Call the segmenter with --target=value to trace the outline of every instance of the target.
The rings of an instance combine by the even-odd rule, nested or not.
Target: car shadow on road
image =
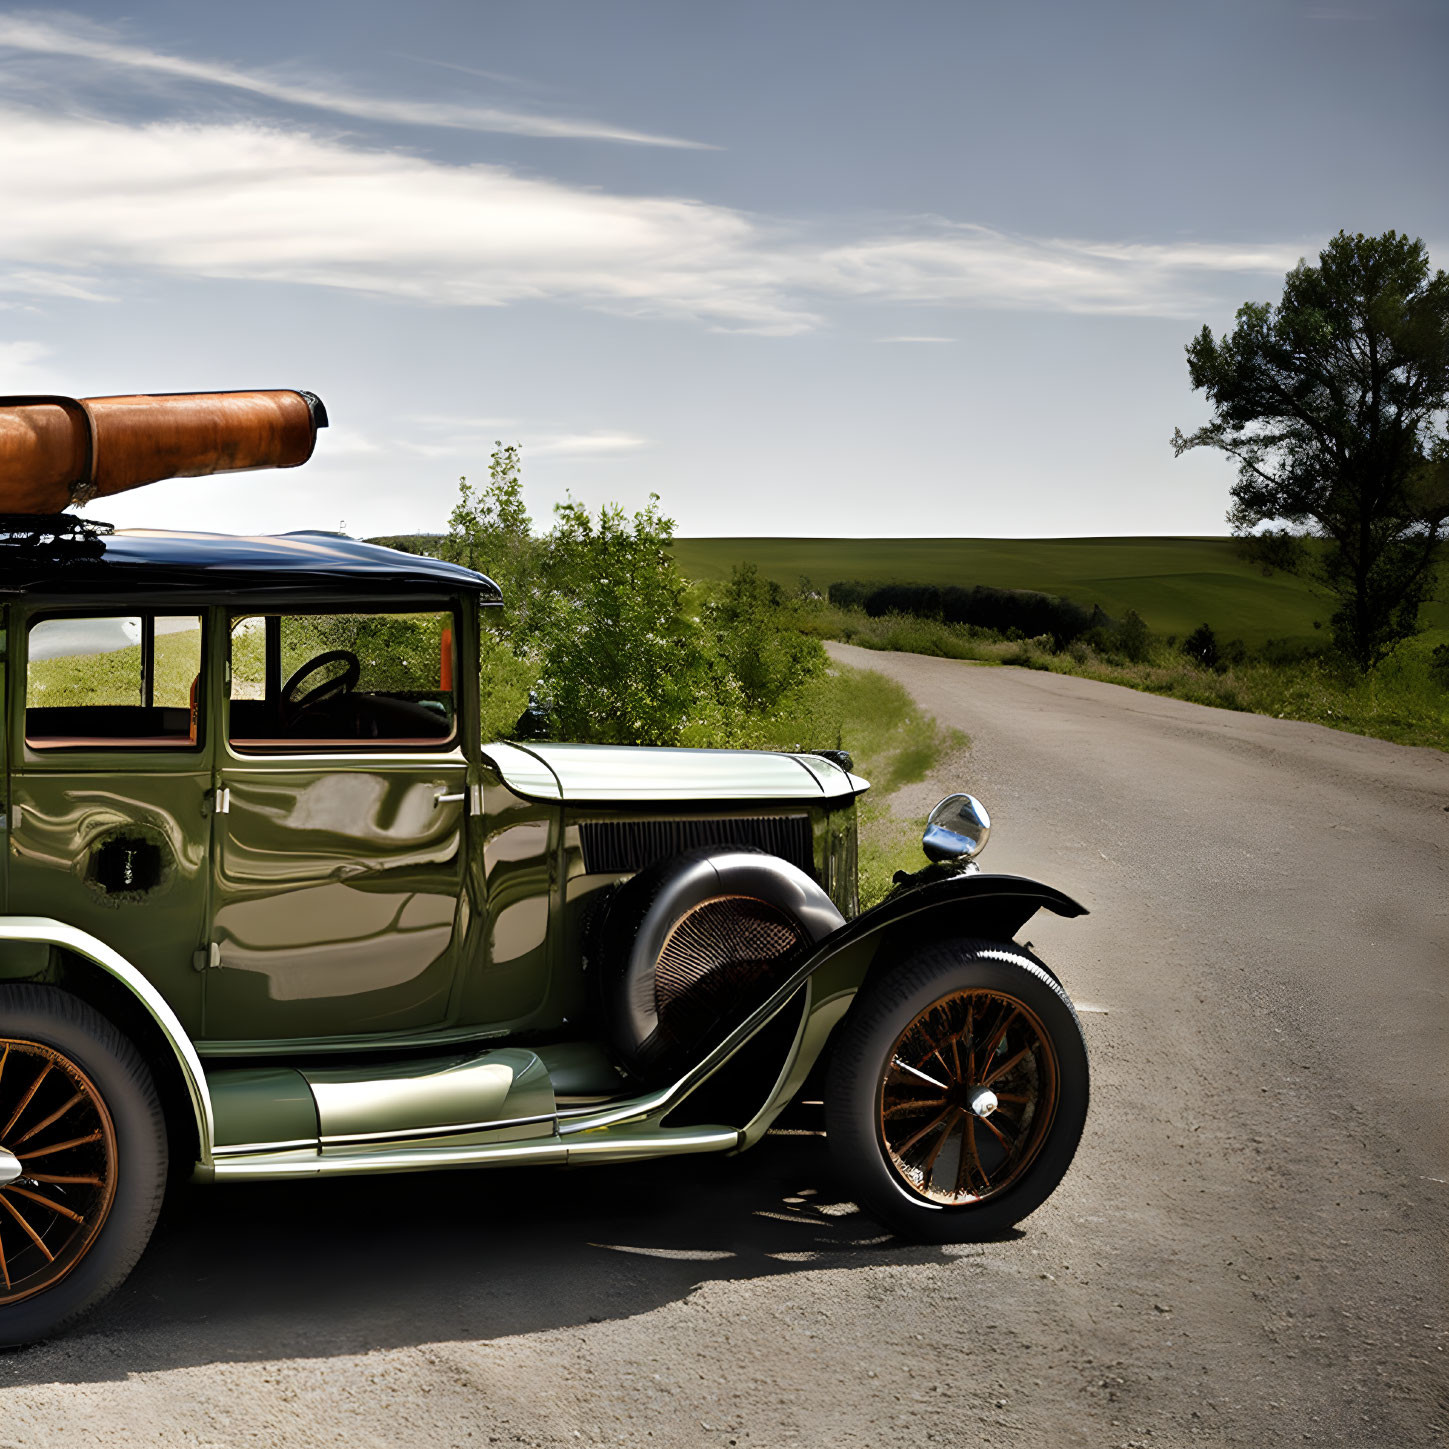
[[[0,1385],[114,1380],[136,1373],[223,1362],[338,1356],[447,1340],[486,1340],[630,1317],[685,1298],[702,1283],[893,1263],[935,1263],[961,1251],[900,1243],[840,1196],[819,1133],[774,1133],[743,1158],[690,1157],[624,1166],[569,1169],[532,1168],[179,1188],[145,1257],[117,1294],[59,1340],[0,1356]]]

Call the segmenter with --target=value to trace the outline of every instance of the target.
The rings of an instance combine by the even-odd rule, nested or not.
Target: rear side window
[[[202,659],[202,624],[199,615],[149,612],[139,614],[48,618],[33,623],[28,632],[25,729],[27,743],[35,747],[188,747],[197,744],[196,697]]]
[[[443,744],[455,737],[454,618],[450,611],[238,615],[232,619],[230,642],[230,740],[240,748],[334,748],[360,744],[406,746]]]

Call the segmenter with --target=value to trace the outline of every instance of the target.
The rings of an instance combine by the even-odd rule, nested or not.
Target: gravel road
[[[747,1157],[564,1172],[545,1170],[183,1191],[145,1261],[115,1299],[64,1340],[0,1357],[0,1445],[279,1445],[881,1445],[894,1439],[962,1446],[1429,1445],[1449,1436],[1449,756],[1152,697],[1084,680],[831,646],[838,658],[898,677],[937,718],[969,731],[974,746],[895,804],[918,817],[948,788],[972,788],[994,813],[988,868],[1037,875],[1084,900],[1094,913],[1077,922],[1038,918],[1025,931],[1082,1005],[1095,1070],[1092,1114],[1076,1163],[1058,1193],[1006,1241],[946,1250],[895,1244],[839,1197],[818,1135],[777,1133]]]

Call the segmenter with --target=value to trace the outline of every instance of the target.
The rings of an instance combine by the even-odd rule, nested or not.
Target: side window
[[[28,634],[25,727],[26,742],[33,747],[192,747],[198,739],[196,701],[202,654],[202,627],[199,615],[147,613],[126,615],[46,618],[31,624]]]
[[[240,749],[440,745],[452,740],[455,732],[454,633],[452,613],[442,610],[425,612],[236,615],[231,622],[229,739]]]

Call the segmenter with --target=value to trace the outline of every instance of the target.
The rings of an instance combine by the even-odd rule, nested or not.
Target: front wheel
[[[858,1003],[832,1056],[825,1116],[832,1155],[858,1202],[901,1236],[940,1243],[992,1237],[1022,1220],[1049,1196],[1067,1171],[1082,1134],[1089,1100],[1086,1046],[1073,1007],[1056,981],[1023,948],[986,941],[954,941],[927,949],[871,987]]]

